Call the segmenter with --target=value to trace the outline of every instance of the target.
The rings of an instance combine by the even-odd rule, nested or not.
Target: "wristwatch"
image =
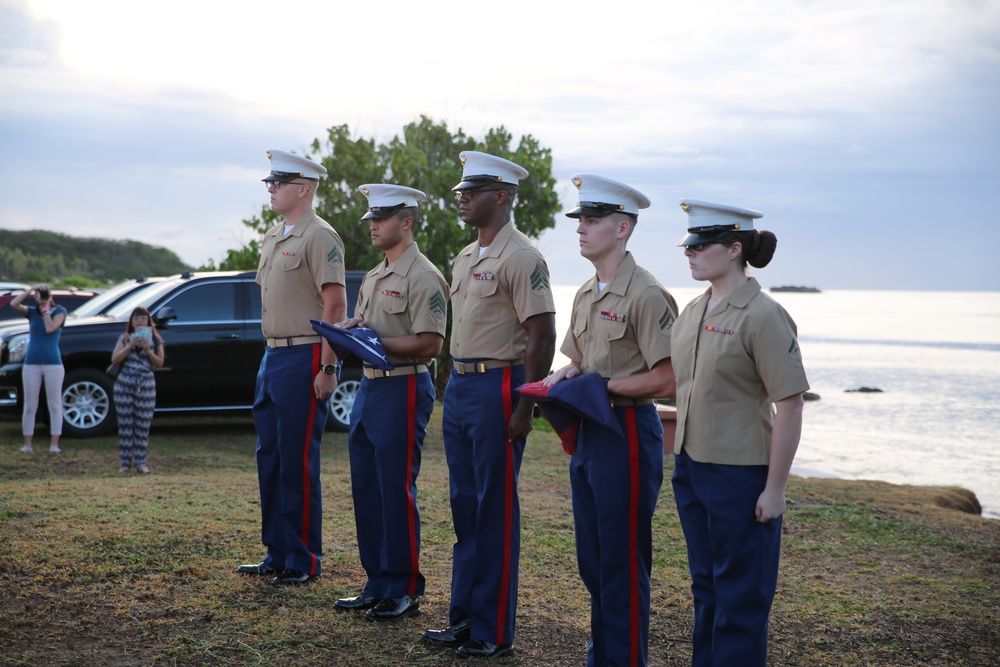
[[[336,372],[336,364],[329,363],[331,364],[325,364],[321,366],[321,371],[328,375],[334,375]]]

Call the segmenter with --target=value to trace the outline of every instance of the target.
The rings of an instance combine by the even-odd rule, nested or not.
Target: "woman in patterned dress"
[[[120,364],[121,369],[114,385],[114,398],[118,422],[121,467],[119,473],[128,475],[133,464],[139,474],[149,474],[150,470],[146,465],[148,437],[156,401],[155,369],[162,367],[165,356],[164,344],[151,320],[149,311],[138,306],[132,312],[125,333],[119,338],[112,356],[112,363]]]

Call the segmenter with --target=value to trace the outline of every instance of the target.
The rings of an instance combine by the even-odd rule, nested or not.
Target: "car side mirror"
[[[163,327],[171,320],[176,320],[178,316],[174,307],[166,306],[157,311],[154,316],[154,322],[159,327]]]

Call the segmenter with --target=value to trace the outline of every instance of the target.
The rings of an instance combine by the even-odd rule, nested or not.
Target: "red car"
[[[91,290],[73,288],[65,289],[60,288],[51,290],[56,305],[63,306],[68,312],[72,312],[79,306],[93,298],[98,293]],[[0,290],[0,322],[25,318],[11,308],[10,303],[21,290]],[[29,297],[22,303],[27,306],[33,306],[37,304],[33,297]]]

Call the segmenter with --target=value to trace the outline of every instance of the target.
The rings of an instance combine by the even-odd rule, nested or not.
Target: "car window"
[[[215,282],[191,285],[181,292],[171,297],[157,308],[158,311],[167,306],[174,308],[177,316],[176,323],[231,321],[236,320],[236,294],[237,282]]]
[[[250,284],[247,292],[249,299],[249,310],[246,317],[247,320],[261,321],[262,305],[262,297],[260,288],[255,284]]]
[[[156,283],[150,282],[137,283],[131,280],[115,286],[89,300],[73,311],[76,317],[89,317],[102,314],[130,293],[136,294]]]
[[[16,312],[8,303],[3,306],[0,310],[0,320],[8,320],[25,319],[21,314]],[[259,313],[259,306],[258,311]]]
[[[172,278],[168,278],[154,283],[149,287],[131,291],[120,301],[106,310],[104,314],[116,320],[125,320],[137,307],[151,308],[162,299],[166,297],[188,283]]]

